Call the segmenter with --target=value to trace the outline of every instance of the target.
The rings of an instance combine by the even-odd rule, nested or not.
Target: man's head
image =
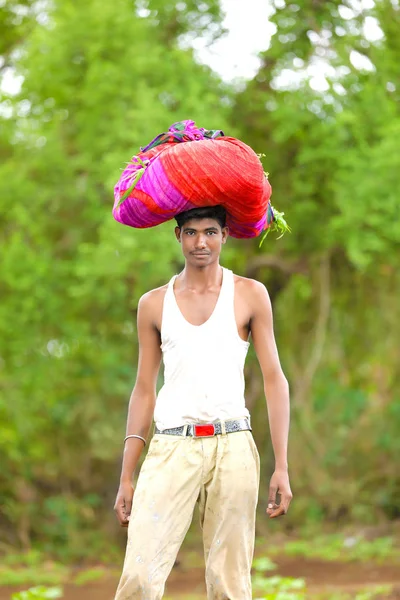
[[[221,247],[226,241],[229,231],[226,225],[226,210],[221,206],[220,205],[192,209],[181,213],[176,216],[177,226],[174,231],[177,239],[182,245],[182,250],[187,262],[197,267],[206,266],[218,259],[221,251]]]

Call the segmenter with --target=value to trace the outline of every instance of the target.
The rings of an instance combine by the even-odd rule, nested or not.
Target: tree
[[[257,151],[266,153],[265,163],[273,188],[272,203],[284,209],[293,233],[269,249],[273,255],[260,255],[252,261],[256,266],[254,273],[265,281],[274,298],[277,333],[283,361],[291,382],[294,416],[292,437],[294,486],[301,501],[294,503],[293,518],[303,511],[315,516],[351,515],[368,520],[371,514],[365,498],[389,516],[398,513],[398,478],[388,464],[394,465],[398,442],[386,422],[400,424],[395,401],[399,394],[397,345],[399,333],[398,280],[400,229],[398,217],[400,182],[400,159],[395,147],[399,129],[398,76],[399,41],[396,33],[400,12],[396,3],[382,0],[367,10],[358,2],[277,2],[273,21],[278,29],[265,53],[258,73],[236,100],[232,118],[242,125],[241,134]],[[366,35],[373,24],[375,28],[374,41]],[[360,475],[368,462],[369,478]],[[263,402],[260,397],[255,410],[261,411]]]
[[[181,48],[180,36],[199,34],[210,20],[218,33],[218,3],[189,3],[185,11],[176,12],[174,2],[150,3],[148,10],[127,0],[109,3],[93,0],[80,4],[59,0],[34,19],[34,4],[21,41],[16,30],[10,35],[14,70],[24,79],[20,93],[7,101],[13,112],[2,117],[6,132],[3,147],[4,160],[0,167],[0,201],[2,210],[1,259],[0,355],[3,367],[0,373],[0,422],[4,430],[0,450],[3,457],[1,478],[6,519],[15,526],[21,543],[27,547],[33,534],[60,542],[74,527],[91,528],[87,511],[93,516],[95,497],[116,479],[128,397],[134,380],[136,359],[135,308],[141,293],[164,282],[176,269],[179,253],[169,224],[154,231],[131,231],[112,220],[113,188],[125,160],[173,122],[188,117],[207,127],[226,127],[222,101],[231,94],[208,68],[195,63],[191,49]],[[80,550],[80,540],[71,552]]]

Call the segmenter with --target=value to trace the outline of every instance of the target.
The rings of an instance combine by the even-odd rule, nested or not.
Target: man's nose
[[[205,248],[206,246],[206,240],[205,236],[201,235],[199,235],[196,240],[196,247],[201,248]]]

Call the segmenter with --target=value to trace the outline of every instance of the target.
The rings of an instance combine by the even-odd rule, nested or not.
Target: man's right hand
[[[121,482],[118,491],[114,507],[117,517],[122,527],[128,527],[131,512],[133,493],[134,495],[134,489],[131,482]]]

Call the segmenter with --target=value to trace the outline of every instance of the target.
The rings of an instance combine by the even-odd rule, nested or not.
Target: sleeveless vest
[[[174,292],[175,275],[170,281],[164,298],[162,318],[161,334],[164,369],[164,384],[157,397],[154,416],[157,427],[161,430],[192,423],[204,423],[250,416],[245,406],[244,391],[245,386],[243,371],[249,343],[241,339],[238,332],[234,312],[234,279],[232,271],[222,268],[223,279],[217,303],[212,314],[206,322],[199,326],[191,324],[185,319],[178,306]]]

